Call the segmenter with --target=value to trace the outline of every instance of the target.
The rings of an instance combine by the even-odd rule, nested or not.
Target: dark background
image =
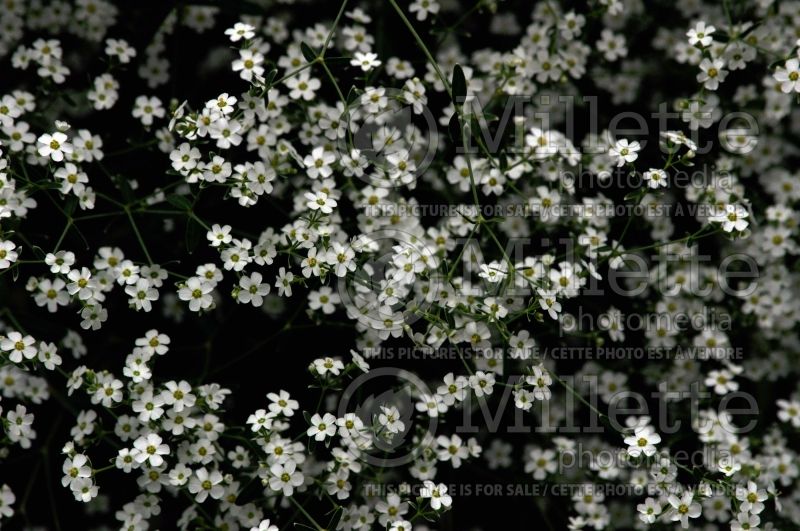
[[[318,391],[308,388],[307,364],[324,354],[346,358],[356,336],[342,310],[332,316],[333,324],[325,324],[305,314],[306,290],[297,285],[281,317],[275,318],[249,306],[235,304],[226,296],[231,287],[229,274],[219,288],[224,298],[215,311],[199,317],[188,312],[181,324],[162,317],[159,300],[150,314],[127,311],[127,299],[117,287],[108,297],[109,319],[99,332],[82,332],[89,356],[77,361],[62,349],[66,372],[80,364],[111,371],[118,377],[135,340],[153,327],[172,337],[170,353],[156,360],[156,380],[185,379],[191,382],[217,382],[233,391],[221,418],[243,423],[249,413],[266,405],[265,393],[286,388],[308,410],[318,401]],[[154,147],[124,153],[129,146],[146,142],[150,137],[130,115],[134,100],[139,94],[158,95],[166,105],[170,98],[187,99],[194,108],[222,92],[239,93],[247,87],[222,60],[216,69],[208,67],[210,55],[230,47],[222,31],[236,21],[240,13],[263,13],[256,3],[226,2],[214,28],[201,34],[180,25],[166,39],[171,81],[153,91],[135,73],[146,46],[168,12],[183,3],[152,1],[132,6],[119,2],[121,17],[108,36],[127,39],[139,52],[133,64],[114,73],[121,85],[119,102],[111,110],[84,116],[67,101],[52,98],[52,111],[79,112],[69,120],[75,129],[84,127],[103,138],[107,158],[102,162],[110,174],[136,178],[140,186],[133,197],[139,197],[178,178],[168,173],[169,158]],[[2,480],[9,483],[17,496],[16,517],[5,525],[14,530],[26,524],[85,530],[101,523],[114,525],[113,512],[136,496],[135,476],[111,470],[97,477],[101,495],[109,496],[110,513],[85,516],[84,509],[60,483],[62,457],[59,452],[74,422],[74,407],[88,409],[93,406],[80,393],[63,403],[64,380],[58,373],[43,374],[54,390],[50,401],[33,407],[37,437],[30,451],[13,450],[2,466]],[[458,530],[480,527],[487,530],[508,528],[498,522],[498,515],[514,515],[515,529],[543,523],[555,529],[564,528],[571,503],[565,498],[543,500],[523,497],[456,498],[453,510],[432,528]],[[164,215],[135,217],[154,261],[175,272],[190,276],[198,264],[218,261],[216,252],[204,245],[204,231],[184,217],[172,218],[173,228],[166,232]],[[654,34],[644,29],[655,19],[667,25],[675,15],[670,3],[655,3],[639,21],[642,31],[625,31],[629,47],[639,58],[650,53],[658,66],[644,79],[640,93],[649,98],[624,107],[650,114],[666,88],[694,85],[693,71],[659,57],[649,44]],[[46,274],[44,268],[25,264],[15,285],[6,273],[0,279],[0,303],[38,340],[59,341],[68,328],[77,329],[80,318],[68,307],[53,315],[36,306],[22,287],[29,276]],[[196,202],[196,215],[210,223],[226,223],[255,236],[267,226],[279,227],[290,221],[280,209],[292,203],[286,196],[242,210],[234,201],[223,201],[220,189],[207,189]],[[82,221],[68,233],[61,248],[75,251],[78,265],[90,263],[97,246],[118,246],[135,262],[146,262],[126,216]],[[412,60],[420,78],[424,71],[424,58],[386,1],[365,4],[373,18],[371,28],[381,60],[393,55]],[[522,445],[533,442],[547,447],[545,436],[501,435],[515,446],[513,471],[499,479],[480,458],[453,472],[448,464],[439,465],[439,481],[477,483],[528,482],[522,473]],[[66,221],[51,201],[67,206],[56,190],[34,193],[39,206],[18,229],[33,243],[50,251]],[[105,69],[103,51],[67,35],[61,40],[72,72],[66,83],[76,95]],[[501,51],[513,47],[518,38],[489,35],[487,13],[475,13],[454,31],[465,53],[488,46]],[[316,2],[312,8],[277,6],[276,11],[291,15],[290,28],[303,28],[317,21],[332,21],[339,6],[337,2]],[[11,70],[8,57],[0,65],[9,75],[0,76],[0,93],[23,87],[32,92],[51,89],[38,83],[33,73]],[[162,516],[151,519],[152,527],[171,529],[187,501],[163,496]],[[576,84],[581,93],[599,95],[600,125],[619,108],[611,105],[608,94],[592,85],[590,74]],[[435,378],[462,368],[459,360],[432,365],[417,360],[403,365]],[[119,200],[127,199],[108,174],[88,169],[92,187]],[[346,62],[333,60],[331,68],[344,87],[359,74]],[[96,469],[117,451],[102,444],[88,451]],[[507,2],[503,7],[516,10],[523,29],[530,19],[530,2]],[[648,237],[647,229],[635,223],[624,244],[632,246]],[[313,73],[324,83],[319,95],[332,104],[336,95],[320,70]],[[428,21],[415,25],[428,43],[439,38]],[[414,194],[433,203],[444,200],[423,184]],[[584,300],[584,311],[604,311],[609,300]],[[533,323],[529,327],[544,345],[559,338],[544,336],[544,327]],[[443,12],[437,27],[454,24],[462,13]],[[428,91],[434,113],[446,103],[443,96]],[[747,329],[741,329],[732,336],[733,345],[747,345]],[[695,225],[677,220],[676,238],[695,229]],[[642,310],[635,301],[614,300],[623,311]],[[96,212],[111,212],[116,207],[98,197]],[[281,264],[277,259],[263,274],[271,282]],[[103,427],[113,431],[113,420],[97,408]],[[619,202],[629,190],[620,189],[603,192]],[[599,35],[598,21],[589,18],[585,32]],[[576,145],[587,127],[578,116]],[[46,115],[40,124],[31,121],[37,133],[47,130]],[[45,179],[44,168],[30,168],[33,176]],[[641,337],[629,333],[629,344],[641,344]],[[635,365],[614,368],[635,375]],[[255,490],[242,494],[241,503],[258,494]],[[292,330],[282,330],[289,317],[294,316]],[[559,368],[569,373],[578,366],[568,363]],[[37,35],[26,31],[25,42],[30,44]],[[613,233],[618,234],[624,221],[616,220]],[[174,278],[160,290],[163,298]],[[487,449],[491,438],[478,437]],[[269,59],[277,59],[275,45]],[[581,189],[578,195],[595,193]],[[397,365],[390,361],[373,365]],[[388,346],[408,344],[396,341]]]

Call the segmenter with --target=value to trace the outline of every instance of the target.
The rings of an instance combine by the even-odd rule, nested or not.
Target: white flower
[[[269,469],[271,476],[268,483],[271,490],[278,492],[282,492],[284,496],[291,496],[296,488],[303,484],[304,480],[303,474],[296,470],[296,463],[293,461],[288,461],[282,464],[274,464]]]
[[[337,201],[331,197],[324,191],[320,191],[316,192],[306,192],[304,195],[307,200],[306,206],[313,211],[318,210],[324,214],[331,214],[337,205]]]
[[[123,385],[122,381],[114,378],[109,375],[98,375],[98,387],[92,397],[92,403],[96,404],[99,403],[106,407],[111,407],[115,403],[121,402],[123,397],[122,389]]]
[[[188,489],[190,493],[195,494],[195,501],[202,504],[209,496],[213,499],[220,499],[226,490],[222,484],[224,478],[218,470],[213,470],[209,471],[204,467],[197,470],[191,477],[189,481]]]
[[[143,310],[148,313],[153,308],[151,303],[159,298],[159,294],[157,290],[151,286],[150,280],[140,278],[135,285],[130,285],[125,288],[125,293],[131,297],[129,300],[129,304],[137,310]]]
[[[264,298],[270,291],[270,285],[266,283],[262,282],[262,275],[256,271],[247,276],[240,277],[237,300],[245,304],[249,303],[256,307],[262,306]]]
[[[551,392],[549,387],[552,383],[552,379],[549,372],[545,369],[543,365],[539,364],[531,368],[531,373],[525,377],[525,382],[529,385],[533,386],[532,397],[539,400],[549,400],[551,397]]]
[[[657,517],[661,514],[662,508],[656,500],[650,497],[646,498],[644,503],[637,505],[637,510],[639,513],[639,517],[644,523],[649,524],[654,523]]]
[[[166,112],[160,99],[156,97],[147,97],[142,95],[137,97],[135,101],[134,108],[132,112],[133,117],[138,119],[147,127],[153,124],[154,118],[162,118],[165,116]]]
[[[690,29],[686,34],[689,39],[689,44],[693,46],[699,44],[703,47],[707,47],[713,42],[713,38],[711,36],[717,29],[712,25],[707,25],[702,21],[698,21],[694,28]]]
[[[335,305],[341,303],[341,298],[337,293],[333,293],[332,288],[323,285],[319,290],[310,292],[308,296],[309,304],[309,309],[314,310],[321,309],[324,314],[332,314],[335,310]]]
[[[55,162],[60,162],[64,160],[65,154],[70,154],[74,151],[65,134],[61,132],[54,132],[52,135],[48,134],[41,135],[38,139],[39,146],[38,153],[43,157],[49,157]]]
[[[333,242],[331,246],[328,250],[325,257],[328,264],[332,266],[333,270],[337,277],[343,277],[356,269],[355,256],[355,252],[351,246],[342,244],[338,242]]]
[[[64,462],[62,468],[64,475],[61,482],[64,487],[70,486],[78,480],[82,478],[89,478],[92,474],[92,469],[88,462],[87,456],[82,454],[77,454],[72,457],[67,457]]]
[[[549,474],[555,473],[558,468],[556,460],[556,455],[554,451],[549,449],[543,450],[540,448],[531,448],[527,455],[524,470],[527,473],[532,473],[534,479],[538,480],[542,480]]]
[[[688,522],[689,518],[696,518],[700,516],[702,510],[700,504],[693,501],[694,495],[691,491],[686,491],[679,499],[675,494],[668,495],[668,501],[672,509],[670,516],[671,521],[680,521],[682,528],[688,528]]]
[[[0,270],[8,269],[18,258],[18,253],[14,251],[16,244],[9,240],[0,240]]]
[[[777,399],[777,404],[779,408],[777,415],[782,422],[790,422],[794,428],[800,428],[800,401],[794,400],[789,401],[781,399]]]
[[[627,163],[633,163],[638,157],[638,152],[641,148],[638,141],[630,142],[626,139],[619,139],[609,150],[608,154],[616,163],[618,167],[620,167]]]
[[[394,406],[380,406],[380,413],[378,416],[378,422],[388,433],[393,434],[402,433],[405,429],[405,425],[402,420],[399,410]]]
[[[271,412],[275,414],[281,414],[290,418],[299,407],[298,401],[291,399],[289,393],[286,391],[282,390],[278,393],[271,393],[267,394],[267,398],[271,401],[268,407]]]
[[[306,156],[303,161],[306,168],[307,175],[312,179],[316,179],[320,177],[325,178],[329,177],[333,171],[331,165],[336,159],[336,155],[330,152],[326,152],[324,147],[317,147],[312,150],[312,153]]]
[[[446,493],[448,492],[447,486],[441,483],[437,485],[433,481],[427,480],[423,482],[423,487],[420,492],[420,496],[430,500],[431,508],[436,511],[440,510],[443,507],[450,507],[452,503],[452,497]]]
[[[232,113],[234,110],[234,106],[238,100],[235,96],[230,95],[226,92],[221,94],[215,99],[208,100],[205,105],[205,108],[221,113],[223,116]]]
[[[391,523],[388,531],[412,531],[413,525],[409,521],[405,520],[397,520]]]
[[[400,496],[396,493],[390,493],[387,496],[385,501],[381,500],[376,503],[375,508],[379,515],[379,523],[383,526],[387,526],[392,522],[394,522],[402,518],[408,511],[408,503],[402,502]]]
[[[758,530],[761,519],[758,515],[749,513],[745,510],[742,510],[737,516],[735,521],[731,522],[731,531],[751,531]]]
[[[340,373],[344,368],[344,364],[341,360],[328,357],[317,359],[315,359],[312,365],[317,374],[324,376],[329,373],[335,376],[340,374]]]
[[[54,254],[52,253],[48,253],[45,258],[45,262],[50,268],[50,272],[56,274],[66,274],[70,271],[71,267],[75,262],[75,257],[74,253],[67,251],[59,251]]]
[[[251,82],[256,78],[263,76],[265,70],[262,64],[264,61],[264,56],[260,53],[245,49],[239,50],[239,59],[232,62],[232,71],[240,73],[240,78],[246,81]]]
[[[58,179],[62,180],[61,191],[62,194],[66,194],[73,191],[77,192],[80,188],[80,185],[88,183],[88,177],[86,173],[82,171],[80,171],[76,165],[72,163],[67,163],[54,172],[54,177]]]
[[[557,301],[557,296],[555,292],[538,289],[537,293],[539,296],[539,302],[541,309],[546,310],[552,319],[558,319],[558,314],[561,310],[561,303]]]
[[[608,29],[603,29],[601,33],[601,39],[597,41],[596,46],[599,51],[603,52],[604,58],[609,61],[614,61],[621,57],[627,56],[628,52],[625,39],[622,35],[617,35]]]
[[[488,264],[481,264],[480,269],[479,276],[484,279],[492,283],[498,283],[503,281],[507,275],[507,268],[505,263],[493,261]]]
[[[12,331],[0,340],[0,350],[9,353],[9,359],[14,363],[21,363],[23,359],[29,360],[37,357],[37,350],[35,346],[35,339],[28,335],[24,336],[20,333],[16,331]]]
[[[110,38],[105,41],[106,43],[105,53],[111,57],[116,57],[120,63],[126,64],[130,62],[137,54],[136,50],[128,44],[125,40]]]
[[[727,369],[722,369],[720,370],[710,370],[705,380],[705,385],[712,388],[714,392],[720,395],[725,395],[730,392],[738,390],[739,386],[737,382],[733,379],[734,375]]]
[[[223,244],[227,244],[231,242],[232,238],[231,233],[232,227],[229,225],[220,226],[219,224],[214,224],[211,229],[207,233],[207,238],[209,241],[211,246],[218,247]]]
[[[255,35],[255,28],[248,24],[240,22],[236,22],[233,27],[225,30],[225,35],[228,35],[231,42],[237,42],[242,39],[248,40],[253,38]]]
[[[278,290],[279,296],[292,297],[292,283],[294,279],[294,276],[292,272],[287,272],[285,268],[281,267],[279,270],[278,276],[276,279],[275,286]]]
[[[463,445],[462,439],[457,435],[453,435],[449,438],[445,436],[437,437],[436,442],[439,447],[437,451],[437,456],[440,461],[451,461],[453,468],[458,468],[462,465],[462,460],[466,459],[469,455],[469,451],[467,447]]]
[[[138,465],[134,458],[138,451],[125,448],[120,449],[114,463],[116,467],[124,472],[128,473]]]
[[[418,21],[423,21],[427,18],[428,14],[435,14],[439,12],[440,6],[437,0],[414,0],[409,6],[408,10],[412,13],[416,13],[416,17]]]
[[[800,60],[797,58],[788,59],[783,66],[777,68],[774,74],[774,78],[781,84],[780,87],[782,92],[788,94],[792,92],[800,92]]]
[[[38,360],[49,370],[54,370],[56,366],[60,366],[62,362],[62,358],[57,353],[56,344],[50,343],[40,342],[38,352]]]
[[[725,232],[742,232],[748,227],[749,223],[746,219],[750,216],[748,212],[741,204],[727,204],[724,208],[716,210],[717,212],[709,217],[709,222],[714,222],[721,223],[722,227]]]
[[[171,151],[170,156],[172,163],[172,168],[187,177],[195,167],[196,168],[201,157],[201,154],[198,148],[194,147],[187,143],[182,143],[175,149]]]
[[[469,381],[470,386],[475,393],[476,397],[488,396],[492,394],[495,381],[494,373],[490,372],[486,373],[482,371],[477,371],[472,375],[470,376]]]
[[[737,486],[735,495],[737,500],[741,501],[739,508],[741,511],[755,514],[760,514],[764,510],[765,506],[763,502],[768,499],[768,495],[766,489],[759,489],[757,484],[752,481],[748,481],[746,487],[742,486]]]
[[[278,525],[271,524],[269,519],[261,521],[258,525],[250,528],[250,531],[279,531]]]
[[[289,96],[293,99],[302,99],[306,101],[309,101],[313,99],[315,95],[315,91],[321,87],[321,82],[315,78],[310,78],[309,74],[305,71],[286,80],[285,83],[290,89]]]
[[[263,409],[260,409],[249,415],[246,422],[250,427],[252,431],[256,432],[262,429],[271,429],[274,419],[274,415]]]
[[[96,497],[99,491],[99,489],[90,478],[80,478],[73,482],[70,486],[76,501],[80,501],[86,503],[90,501]]]
[[[150,466],[158,467],[164,462],[163,455],[168,455],[170,452],[168,444],[162,444],[162,438],[153,432],[135,439],[133,446],[137,452],[134,456],[134,460],[139,463],[149,462]]]
[[[192,392],[192,386],[187,382],[182,380],[178,382],[170,381],[165,384],[166,389],[161,393],[165,404],[171,406],[175,412],[179,413],[195,405],[196,401],[196,397]]]
[[[145,333],[144,337],[137,338],[135,342],[136,346],[146,355],[151,356],[155,354],[162,355],[166,354],[169,349],[169,345],[171,341],[170,337],[165,334],[161,333],[154,329],[151,329]]]
[[[648,457],[654,455],[656,451],[656,444],[661,443],[661,437],[651,426],[640,426],[635,429],[633,434],[625,437],[624,441],[628,446],[627,453],[633,457],[638,457],[643,454]]]
[[[336,432],[336,417],[326,412],[323,417],[318,414],[313,415],[310,421],[311,426],[306,432],[309,437],[313,437],[317,441],[322,441],[328,437],[332,437]]]
[[[724,61],[720,59],[711,60],[709,59],[704,59],[700,64],[701,71],[697,76],[698,82],[702,83],[705,88],[709,90],[716,90],[721,82],[723,82],[727,76],[727,71],[722,69],[725,65]]]
[[[661,187],[665,187],[668,185],[667,174],[665,170],[659,169],[651,169],[644,172],[643,177],[649,188],[655,189]]]
[[[190,277],[183,286],[178,290],[178,295],[181,300],[188,301],[190,310],[196,312],[203,309],[207,309],[212,305],[213,300],[210,294],[214,287],[211,283],[204,281],[198,277]]]
[[[718,470],[724,474],[729,477],[741,470],[742,466],[732,455],[725,455],[718,460]]]
[[[350,63],[353,66],[360,67],[362,71],[367,72],[383,63],[377,59],[378,55],[370,52],[366,53],[359,52],[355,52],[354,57]]]
[[[468,380],[462,376],[454,377],[452,372],[445,375],[443,379],[443,384],[437,388],[437,395],[441,396],[445,406],[452,406],[456,401],[460,402],[464,400],[466,396],[466,388],[468,384]]]

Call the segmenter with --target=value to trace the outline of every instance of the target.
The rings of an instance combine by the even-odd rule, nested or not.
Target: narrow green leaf
[[[265,85],[267,89],[271,88],[272,84],[275,79],[277,75],[278,71],[277,69],[273,69],[269,71],[265,77]]]
[[[190,210],[192,206],[190,201],[185,197],[181,195],[177,194],[171,194],[166,197],[167,202],[181,210]]]
[[[310,63],[316,61],[317,55],[307,43],[303,42],[300,45],[301,51],[305,59]]]
[[[460,145],[463,143],[463,139],[461,137],[461,131],[458,114],[454,113],[451,118],[448,125],[448,132],[452,142],[456,145]]]
[[[624,201],[629,201],[637,198],[640,194],[640,190],[637,190],[630,192],[624,196]]]
[[[467,94],[467,82],[462,67],[458,64],[456,64],[453,71],[452,78],[452,94],[454,105],[463,105]]]
[[[73,197],[72,197],[67,200],[67,203],[64,209],[66,213],[70,216],[74,213],[78,204],[78,200]]]
[[[356,100],[359,96],[357,88],[353,85],[350,89],[349,91],[346,99],[348,106],[352,105]]]
[[[199,244],[203,235],[203,229],[197,222],[192,219],[188,219],[187,221],[185,241],[188,254],[192,254]]]

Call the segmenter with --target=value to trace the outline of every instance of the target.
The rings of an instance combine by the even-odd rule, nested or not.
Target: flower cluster
[[[560,515],[569,529],[717,524],[736,530],[800,527],[797,451],[800,397],[795,381],[800,321],[798,133],[800,78],[798,3],[681,1],[663,22],[638,0],[604,0],[572,10],[556,0],[510,7],[488,0],[465,7],[452,0],[389,1],[373,6],[318,2],[322,16],[290,0],[266,7],[190,5],[168,8],[149,35],[126,34],[123,9],[103,0],[7,3],[0,9],[0,68],[8,70],[0,97],[0,460],[40,448],[47,469],[60,446],[61,487],[120,529],[213,528],[277,531],[297,520],[314,529],[426,530],[461,501],[450,480],[484,469],[523,484],[579,487],[560,500],[537,499],[540,513]],[[321,345],[319,353],[293,352],[307,369],[268,379],[256,403],[236,401],[242,386],[219,371],[279,372],[249,356],[288,331],[330,326],[348,329],[354,343]],[[277,332],[250,350],[236,351],[220,329],[234,315],[277,325]],[[2,473],[0,518],[29,523],[31,485]],[[212,49],[187,88],[174,72],[180,40],[192,33]],[[185,370],[181,329],[195,325],[205,356],[200,376]],[[621,127],[627,108],[658,113],[659,130]],[[476,16],[491,17],[484,29],[496,49],[463,31]],[[759,422],[745,423],[731,400],[746,398]],[[589,132],[574,131],[575,107],[589,115]],[[54,442],[62,418],[75,418],[67,440]],[[471,422],[493,408],[505,409],[478,430]],[[497,422],[511,418],[520,437],[505,437]],[[659,414],[645,407],[653,391],[664,397]],[[410,45],[391,47],[387,24]],[[396,380],[376,390],[366,388],[389,373]],[[305,393],[290,391],[286,376],[302,383]],[[611,496],[607,486],[625,487],[625,496]],[[132,487],[114,491],[117,477]]]

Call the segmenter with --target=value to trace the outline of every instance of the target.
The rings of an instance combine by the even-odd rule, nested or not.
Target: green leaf
[[[189,254],[192,254],[199,244],[203,236],[203,228],[197,222],[192,219],[188,219],[187,222],[185,238],[186,247]]]
[[[73,197],[72,197],[67,200],[67,203],[64,210],[70,217],[74,213],[78,204],[78,200]]]
[[[508,168],[509,164],[508,163],[508,159],[505,153],[501,151],[498,155],[498,162],[501,168]]]
[[[303,42],[300,45],[301,51],[305,59],[310,63],[315,62],[317,58],[317,54],[313,50],[307,43]]]
[[[356,100],[359,97],[358,90],[355,86],[351,86],[346,99],[348,106],[352,105]]]
[[[60,94],[59,92],[60,97],[68,104],[73,107],[79,106],[75,100],[69,93],[65,92],[61,92]]]
[[[167,202],[181,210],[191,210],[192,206],[191,202],[185,197],[181,195],[177,194],[171,194],[166,197]]]
[[[460,145],[463,143],[463,139],[461,137],[461,131],[458,114],[454,113],[451,118],[448,125],[448,132],[450,137],[452,141],[455,145]]]
[[[456,64],[453,71],[452,78],[452,97],[455,105],[463,105],[466,98],[467,90],[467,82],[462,67],[458,64]]]
[[[278,71],[277,69],[273,69],[269,71],[265,77],[265,84],[267,91],[270,87],[271,89],[272,84],[275,79],[277,75]]]
[[[636,190],[629,193],[624,196],[624,201],[628,202],[629,201],[635,199],[637,199],[640,194],[641,190]]]

